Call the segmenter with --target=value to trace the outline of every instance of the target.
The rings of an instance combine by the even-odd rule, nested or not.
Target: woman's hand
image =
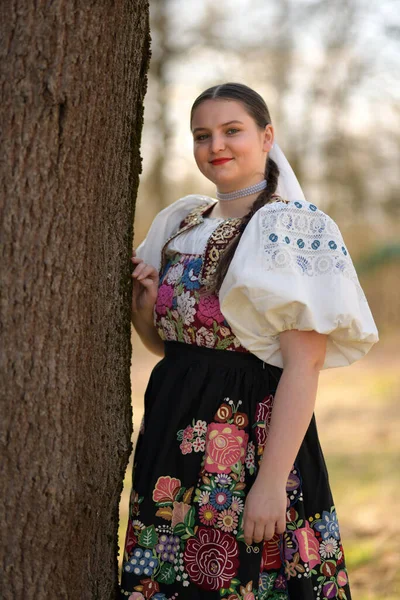
[[[152,318],[152,313],[157,297],[159,278],[157,270],[151,265],[145,263],[141,258],[137,257],[135,249],[133,249],[133,253],[131,260],[136,267],[132,273],[133,281],[132,306],[132,314],[143,313],[144,315],[148,315]]]
[[[286,486],[272,484],[270,485],[264,481],[256,479],[246,499],[243,517],[244,542],[249,545],[272,539],[275,533],[280,534],[284,533],[286,526],[286,517],[287,503]]]

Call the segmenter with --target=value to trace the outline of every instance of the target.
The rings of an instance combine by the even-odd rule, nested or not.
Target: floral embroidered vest
[[[212,205],[207,204],[195,208],[182,220],[177,231],[167,239],[162,249],[159,287],[157,299],[154,309],[154,323],[161,338],[168,341],[177,341],[217,349],[248,352],[240,343],[220,311],[219,299],[217,294],[200,295],[199,291],[203,288],[216,270],[220,256],[230,241],[239,234],[240,218],[229,219],[218,224],[209,238],[203,253],[195,254],[166,251],[170,241],[180,234],[201,223],[204,215],[212,209]]]

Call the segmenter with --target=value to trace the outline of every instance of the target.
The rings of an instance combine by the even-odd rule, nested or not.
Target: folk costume
[[[218,295],[202,295],[227,244],[239,233],[241,218],[213,218],[208,216],[217,200],[196,194],[181,198],[156,216],[144,241],[137,249],[137,255],[160,270],[158,297],[154,309],[154,322],[165,345],[165,357],[154,366],[145,394],[145,413],[135,453],[128,526],[126,535],[120,597],[128,600],[151,599],[195,600],[224,598],[228,600],[350,600],[351,596],[338,519],[329,484],[328,474],[313,415],[287,481],[286,531],[264,542],[247,546],[243,538],[242,521],[245,499],[256,477],[265,446],[275,395],[283,367],[278,334],[289,329],[314,330],[328,336],[325,368],[347,365],[362,357],[378,339],[376,327],[339,229],[332,219],[296,192],[298,200],[290,200],[278,195],[254,214],[244,231]]]

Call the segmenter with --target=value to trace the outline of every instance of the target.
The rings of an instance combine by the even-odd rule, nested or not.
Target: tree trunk
[[[2,271],[1,294],[1,409],[0,438],[2,446],[0,517],[2,527],[0,557],[2,576],[0,596],[5,600],[115,599],[118,587],[118,504],[131,448],[130,356],[131,255],[134,209],[141,163],[139,148],[149,55],[148,0],[58,0],[50,1],[9,0],[0,7],[1,97],[1,263]]]

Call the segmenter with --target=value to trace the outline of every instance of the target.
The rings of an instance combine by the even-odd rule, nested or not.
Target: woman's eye
[[[201,134],[197,136],[196,136],[195,140],[197,141],[201,141],[205,140],[208,136],[208,134]]]
[[[228,130],[227,133],[235,133],[239,132],[239,130],[235,128],[232,128]]]

